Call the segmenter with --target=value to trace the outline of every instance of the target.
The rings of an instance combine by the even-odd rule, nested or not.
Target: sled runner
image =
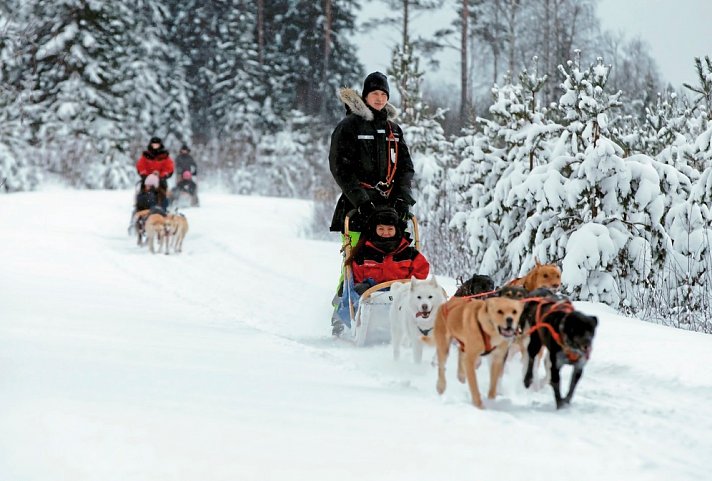
[[[360,295],[354,290],[354,280],[351,266],[347,264],[344,268],[344,278],[343,291],[337,311],[339,317],[346,327],[340,338],[353,343],[358,346],[386,343],[390,342],[391,332],[389,313],[393,298],[390,292],[390,286],[396,282],[408,283],[411,279],[399,279],[387,281],[373,286]],[[345,217],[344,240],[342,250],[345,260],[350,256],[352,247],[349,231],[349,220],[353,210]],[[419,237],[418,224],[414,215],[411,219],[415,248],[419,250]]]

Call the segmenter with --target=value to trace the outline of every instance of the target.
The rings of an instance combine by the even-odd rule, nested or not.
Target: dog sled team
[[[394,359],[399,360],[403,346],[411,348],[414,362],[422,361],[424,345],[434,346],[437,369],[436,391],[442,395],[447,385],[445,373],[446,362],[451,351],[457,351],[457,380],[468,385],[474,406],[483,407],[476,371],[483,357],[490,358],[490,380],[487,398],[494,399],[506,364],[520,353],[524,367],[523,383],[528,388],[534,384],[535,365],[543,359],[558,409],[569,404],[591,353],[597,319],[576,310],[569,299],[558,293],[561,283],[561,272],[557,265],[537,263],[529,273],[496,289],[491,277],[476,275],[462,284],[450,299],[430,271],[429,263],[419,251],[418,226],[409,209],[415,203],[410,189],[414,168],[401,128],[394,121],[396,110],[390,103],[387,77],[377,71],[366,77],[361,95],[351,89],[342,89],[338,95],[348,111],[332,134],[329,158],[331,172],[342,192],[336,206],[330,230],[342,233],[344,260],[341,277],[333,302],[332,335],[359,345],[381,342],[391,342]],[[566,394],[561,394],[560,371],[565,364],[574,368]]]
[[[154,136],[137,162],[136,169],[141,178],[138,184],[129,231],[137,234],[137,245],[142,246],[146,245],[151,253],[162,252],[166,254],[182,252],[183,241],[188,231],[188,222],[184,214],[177,212],[182,207],[199,206],[195,177],[197,173],[197,166],[187,145],[183,145],[175,162],[171,159],[160,138]],[[180,178],[169,192],[167,180],[175,171],[180,172]]]

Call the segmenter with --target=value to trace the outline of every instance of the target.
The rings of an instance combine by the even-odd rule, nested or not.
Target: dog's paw
[[[442,395],[444,392],[446,388],[446,381],[443,379],[438,379],[436,386],[436,391],[437,389],[438,394]]]

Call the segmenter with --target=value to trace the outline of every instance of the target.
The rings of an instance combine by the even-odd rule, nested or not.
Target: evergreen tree
[[[32,168],[28,163],[28,141],[27,130],[23,124],[23,117],[25,97],[23,88],[26,84],[26,58],[22,58],[22,47],[26,32],[11,14],[16,12],[14,3],[10,2],[4,6],[0,6],[0,192],[9,192],[33,189],[40,180],[39,169]]]
[[[337,100],[336,93],[340,87],[357,84],[363,77],[363,70],[356,56],[357,49],[348,39],[355,31],[356,12],[360,5],[354,0],[330,0],[330,16],[325,15],[324,2],[304,2],[297,0],[273,0],[269,8],[267,37],[274,39],[267,47],[269,63],[282,65],[284,70],[280,91],[273,90],[273,96],[282,96],[290,100],[288,110],[297,109],[308,115],[315,115],[325,112],[330,123],[342,115],[343,107]],[[324,65],[323,49],[325,24],[329,17],[331,28],[329,65]],[[279,114],[283,113],[274,97],[273,106]],[[328,109],[323,108],[323,102],[327,102]],[[328,77],[322,78],[326,71]]]
[[[510,204],[507,200],[513,187],[525,179],[534,165],[546,162],[549,138],[563,128],[546,120],[545,112],[537,102],[537,94],[544,84],[546,77],[538,77],[535,58],[532,73],[525,69],[519,76],[520,83],[514,85],[508,75],[501,87],[495,85],[492,91],[495,100],[489,111],[493,120],[478,119],[484,130],[482,134],[469,134],[467,142],[457,141],[456,146],[462,148],[456,157],[463,160],[453,174],[453,181],[461,193],[463,200],[454,224],[467,230],[469,237],[469,244],[473,251],[472,260],[482,274],[494,275],[498,282],[507,282],[515,273],[501,267],[506,264],[505,242],[499,240],[514,238],[519,235],[532,207],[528,203]]]
[[[160,136],[168,148],[177,148],[179,143],[189,142],[192,136],[188,97],[189,85],[185,74],[186,62],[171,37],[170,27],[173,23],[173,17],[163,0],[137,0],[132,4],[133,17],[132,30],[135,40],[129,54],[130,58],[125,75],[131,80],[133,87],[128,97],[131,118],[135,124],[132,134],[133,146],[143,149],[151,136]]]
[[[34,143],[53,147],[47,157],[50,169],[63,174],[76,183],[87,185],[85,162],[97,162],[111,168],[127,168],[114,163],[114,158],[127,150],[131,132],[126,130],[130,111],[126,100],[134,85],[124,72],[130,63],[132,46],[131,11],[125,3],[101,3],[72,0],[49,1],[35,0],[28,8],[30,16],[24,20],[34,27],[33,43],[27,45],[27,51],[32,58],[32,73],[33,85],[28,110],[29,124]]]
[[[448,189],[443,188],[448,166],[452,164],[451,155],[452,147],[438,121],[442,116],[442,111],[430,112],[422,97],[421,84],[424,72],[420,70],[418,57],[412,54],[412,45],[406,43],[404,47],[397,46],[394,50],[388,74],[392,76],[401,94],[401,99],[407,106],[401,118],[404,135],[412,158],[415,171],[413,192],[416,198],[414,213],[422,226],[421,237],[423,248],[432,263],[438,266],[441,272],[452,272],[454,265],[453,249],[462,243],[455,232],[450,232],[448,225],[452,207],[447,199]]]
[[[695,57],[694,61],[697,75],[698,85],[694,85],[687,83],[683,84],[685,88],[695,93],[695,106],[703,108],[705,112],[712,112],[712,61],[709,56],[705,56],[704,63],[700,57]]]
[[[580,298],[603,301],[613,304],[629,302],[638,288],[649,281],[653,266],[653,246],[664,244],[662,222],[664,211],[664,195],[661,191],[661,180],[653,159],[643,156],[623,158],[623,151],[606,137],[609,133],[606,112],[617,105],[619,93],[610,96],[605,88],[609,69],[600,60],[588,69],[582,69],[578,61],[570,62],[567,68],[559,67],[564,79],[564,93],[559,102],[565,129],[551,155],[552,162],[534,169],[525,181],[512,189],[509,204],[520,204],[535,199],[535,211],[528,218],[522,233],[510,242],[507,250],[514,263],[529,268],[533,263],[533,258],[554,260],[561,259],[563,268],[562,280],[570,292]]]

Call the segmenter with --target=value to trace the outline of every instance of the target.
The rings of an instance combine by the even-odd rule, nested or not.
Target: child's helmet
[[[154,173],[148,175],[144,181],[144,185],[148,188],[153,187],[157,188],[159,186],[159,182],[160,180],[158,175]]]
[[[389,206],[377,206],[375,211],[370,218],[369,222],[374,229],[378,224],[386,225],[399,226],[399,217],[397,211],[393,208]]]
[[[192,179],[192,175],[190,171],[187,170],[182,173],[182,179],[187,181]]]

